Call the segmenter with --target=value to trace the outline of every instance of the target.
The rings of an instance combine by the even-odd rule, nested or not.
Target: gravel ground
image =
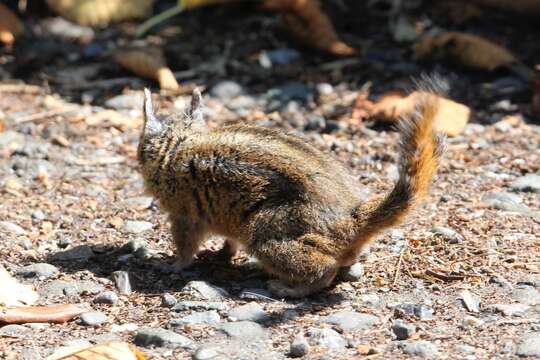
[[[119,69],[106,58],[106,47],[127,37],[129,24],[98,32],[92,44],[80,45],[54,38],[24,40],[12,53],[0,48],[1,76],[35,83],[39,88],[1,92],[0,105],[7,127],[0,135],[0,263],[23,283],[34,285],[40,294],[39,304],[83,304],[90,312],[64,325],[34,324],[0,326],[0,359],[41,359],[64,347],[121,339],[136,344],[154,359],[278,359],[303,356],[307,359],[396,358],[422,357],[476,359],[540,355],[540,125],[529,112],[529,85],[511,73],[472,71],[445,64],[417,64],[411,58],[406,45],[395,43],[388,33],[386,19],[374,16],[359,20],[353,14],[366,10],[348,0],[351,14],[329,9],[345,39],[364,48],[364,57],[338,60],[297,46],[286,35],[276,16],[243,9],[210,9],[187,14],[149,41],[162,40],[172,69],[183,73],[182,85],[204,87],[205,113],[211,126],[240,121],[296,132],[350,166],[367,197],[389,190],[396,175],[395,145],[399,135],[387,126],[350,121],[351,109],[362,85],[370,84],[373,98],[390,89],[411,86],[410,77],[435,70],[450,80],[452,97],[472,107],[476,114],[462,135],[447,139],[447,149],[429,198],[404,224],[381,235],[333,288],[308,298],[293,300],[276,299],[266,290],[266,278],[254,260],[242,255],[231,262],[219,251],[224,239],[212,238],[194,266],[180,274],[171,274],[169,265],[174,260],[166,218],[152,199],[144,195],[136,161],[142,85],[156,86]],[[459,25],[461,30],[474,31],[509,45],[528,65],[538,62],[540,45],[533,42],[534,27],[496,12],[487,12],[472,26]],[[164,112],[181,111],[189,96],[160,96],[160,109]],[[28,15],[27,25],[38,28],[40,18]],[[129,79],[123,83],[102,82],[117,78]],[[431,21],[450,27],[446,18]],[[422,16],[432,16],[430,8]]]

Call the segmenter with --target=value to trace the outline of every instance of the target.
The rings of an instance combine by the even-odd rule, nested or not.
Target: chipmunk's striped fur
[[[436,172],[441,151],[440,142],[433,132],[433,121],[437,108],[436,97],[427,92],[418,107],[418,111],[400,123],[402,138],[400,145],[400,176],[392,191],[386,196],[367,202],[359,195],[359,185],[344,166],[299,138],[266,128],[240,125],[223,127],[215,130],[207,129],[202,118],[200,92],[194,91],[190,111],[179,119],[159,119],[154,115],[149,91],[145,90],[145,124],[140,140],[138,156],[147,188],[160,202],[169,215],[178,256],[177,266],[181,268],[190,265],[200,246],[210,234],[226,235],[232,245],[242,245],[251,254],[257,257],[265,269],[280,279],[270,283],[270,288],[279,295],[297,297],[306,295],[324,288],[331,283],[340,267],[352,265],[360,249],[382,230],[398,223],[427,191],[430,180]]]

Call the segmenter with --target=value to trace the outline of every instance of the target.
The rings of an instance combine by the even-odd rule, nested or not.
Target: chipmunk
[[[181,116],[160,118],[155,115],[149,90],[145,88],[144,113],[144,124],[138,148],[138,159],[147,190],[157,199],[168,214],[178,259],[175,264],[177,270],[191,265],[202,243],[212,234],[224,235],[235,250],[241,244],[248,253],[256,257],[266,271],[278,278],[267,283],[271,292],[282,297],[302,297],[321,290],[330,285],[340,268],[352,265],[363,246],[384,229],[398,224],[426,193],[431,179],[437,170],[442,149],[441,142],[433,130],[433,120],[437,110],[436,96],[426,92],[415,113],[398,123],[401,133],[399,179],[388,194],[366,202],[360,194],[358,183],[345,166],[300,138],[267,128],[247,125],[233,125],[210,130],[203,120],[201,92],[193,91],[190,109]]]

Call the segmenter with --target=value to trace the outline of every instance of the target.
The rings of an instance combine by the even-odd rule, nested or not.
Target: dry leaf
[[[22,23],[16,15],[4,4],[0,3],[0,41],[6,45],[12,45],[14,42],[17,36],[23,33],[23,27]]]
[[[456,32],[443,32],[432,35],[426,35],[414,45],[414,51],[416,59],[448,59],[452,61],[469,67],[490,70],[490,71],[502,66],[518,63],[517,58],[507,49],[488,40],[478,36],[466,33]]]
[[[47,0],[47,3],[50,8],[63,17],[78,24],[88,26],[105,26],[113,22],[117,22],[131,19],[144,18],[150,15],[153,7],[154,0]]]
[[[8,273],[4,268],[0,267],[0,305],[10,306],[27,305],[35,303],[39,297],[37,293],[33,290],[31,286],[21,284]]]
[[[404,116],[413,112],[422,92],[414,92],[406,97],[402,92],[394,91],[384,95],[376,102],[369,106],[370,118],[387,122],[393,122],[398,121],[400,117]],[[442,97],[438,97],[438,110],[435,118],[434,127],[437,131],[450,136],[455,136],[462,133],[471,116],[471,111],[467,106]]]
[[[54,354],[46,358],[46,360],[143,360],[147,359],[146,355],[138,350],[136,347],[128,343],[122,342],[108,342],[88,347],[81,347],[73,349],[68,349],[67,353],[63,352]]]
[[[355,54],[356,50],[340,40],[330,19],[321,11],[318,0],[264,0],[263,7],[268,10],[277,11],[285,14],[285,20],[294,36],[308,45],[336,55],[347,56]]]
[[[31,323],[43,323],[47,322],[54,323],[62,323],[72,319],[77,316],[88,311],[80,308],[73,305],[69,304],[67,305],[41,306],[13,307],[8,307],[0,308],[0,323],[14,324]]]
[[[114,61],[137,75],[158,81],[162,90],[178,91],[180,87],[171,70],[167,67],[164,55],[161,49],[153,47],[152,48],[138,49],[118,49],[114,51],[113,56]]]

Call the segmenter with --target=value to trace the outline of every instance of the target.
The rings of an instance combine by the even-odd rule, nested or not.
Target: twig
[[[429,269],[425,270],[426,275],[432,276],[438,279],[445,281],[457,281],[465,279],[465,276],[461,275],[448,275],[439,273]]]
[[[19,124],[41,120],[54,117],[56,116],[63,115],[76,111],[78,107],[69,107],[62,110],[55,110],[47,111],[36,113],[18,118],[14,121],[16,123],[14,124]]]
[[[21,84],[11,83],[1,83],[0,86],[0,92],[15,93],[37,94],[43,90],[39,87],[34,85]]]
[[[404,245],[402,249],[399,256],[397,263],[393,281],[392,286],[395,286],[398,280],[400,273],[401,266],[403,261],[403,258],[405,253],[408,249],[407,245]]]

